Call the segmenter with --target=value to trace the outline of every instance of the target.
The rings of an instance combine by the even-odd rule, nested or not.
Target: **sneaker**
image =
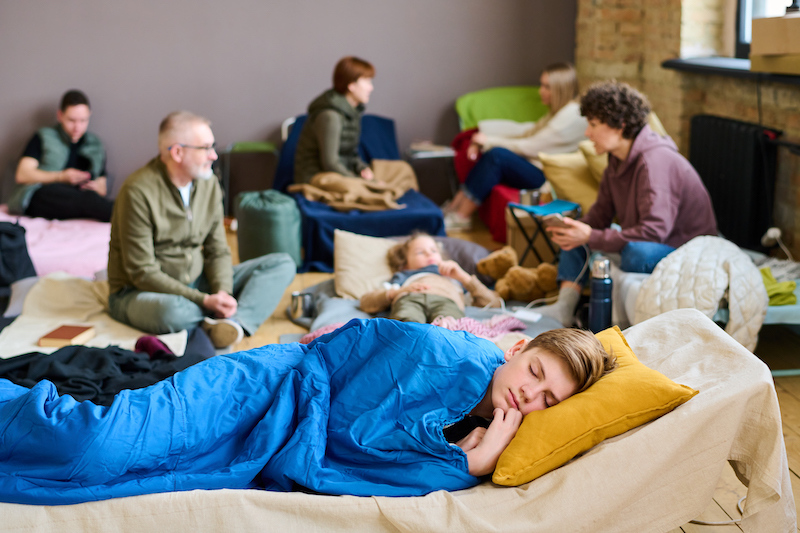
[[[463,217],[454,212],[449,212],[445,214],[444,219],[445,229],[448,231],[469,231],[472,227],[472,220],[468,217]]]
[[[448,213],[450,211],[450,207],[452,204],[452,199],[447,199],[444,203],[440,205],[440,208],[444,214]]]
[[[244,336],[243,328],[236,321],[229,319],[214,319],[206,317],[202,324],[202,328],[208,335],[215,348],[219,349],[228,347],[241,341]]]

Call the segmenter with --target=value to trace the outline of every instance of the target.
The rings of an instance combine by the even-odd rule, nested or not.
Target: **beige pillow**
[[[583,213],[587,213],[589,209],[595,201],[598,193],[599,185],[593,178],[586,160],[582,153],[580,151],[566,154],[553,154],[539,153],[538,156],[543,165],[543,171],[546,178],[553,188],[558,198],[575,202],[580,205]]]
[[[580,142],[578,146],[588,165],[591,175],[595,181],[599,184],[602,178],[604,172],[608,164],[608,154],[597,155],[593,142],[589,140],[585,140]]]
[[[379,238],[351,233],[337,228],[334,232],[334,280],[336,293],[341,297],[352,299],[360,299],[362,295],[374,290],[381,288],[383,283],[391,278],[393,274],[386,259],[387,251],[398,242],[387,238]]]

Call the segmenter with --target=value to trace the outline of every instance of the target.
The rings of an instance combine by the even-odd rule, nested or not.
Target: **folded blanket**
[[[365,211],[375,211],[404,208],[406,206],[395,202],[411,189],[418,190],[417,180],[412,168],[404,161],[375,160],[373,163],[374,179],[366,180],[359,177],[349,177],[333,172],[325,172],[314,175],[308,184],[292,184],[286,189],[292,193],[301,193],[307,200],[323,202],[340,211],[349,211],[355,209]]]
[[[778,282],[773,275],[770,267],[764,267],[759,269],[760,270],[769,299],[769,306],[794,305],[797,303],[797,298],[794,292],[796,288],[796,281],[788,281]]]

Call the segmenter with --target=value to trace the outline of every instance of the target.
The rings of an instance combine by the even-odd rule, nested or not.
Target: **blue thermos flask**
[[[613,286],[610,269],[610,263],[609,259],[603,256],[597,256],[592,263],[591,280],[591,290],[589,308],[589,328],[594,334],[612,326],[612,290]]]

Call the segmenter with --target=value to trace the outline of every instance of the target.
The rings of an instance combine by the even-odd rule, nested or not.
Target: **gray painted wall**
[[[69,88],[80,88],[88,94],[94,111],[90,128],[105,141],[109,156],[108,170],[117,191],[124,177],[155,155],[157,124],[170,110],[187,109],[211,118],[219,146],[242,140],[278,140],[280,124],[287,116],[300,114],[315,95],[329,87],[332,69],[339,57],[351,54],[366,58],[376,66],[375,91],[367,111],[395,118],[401,147],[418,138],[447,144],[458,131],[453,101],[465,92],[493,86],[537,83],[539,72],[550,61],[573,60],[576,2],[539,0],[168,0],[107,1],[94,0],[5,0],[0,3],[0,170],[13,165],[34,129],[53,122],[59,96]]]

